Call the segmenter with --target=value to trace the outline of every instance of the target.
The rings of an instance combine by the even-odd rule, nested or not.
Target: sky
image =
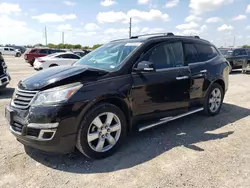
[[[47,30],[48,43],[52,43],[57,44],[62,42],[62,32],[64,32],[64,42],[66,43],[86,45],[91,46],[95,44],[102,44],[114,39],[125,38],[129,37],[129,19],[132,18],[132,35],[152,33],[157,33],[172,32],[177,35],[197,35],[205,39],[210,41],[219,47],[233,45],[238,46],[246,44],[250,45],[250,0],[0,0],[0,44],[31,45],[40,43],[45,44],[45,26]]]

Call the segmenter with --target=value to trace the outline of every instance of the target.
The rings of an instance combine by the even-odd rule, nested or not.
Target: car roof
[[[121,39],[110,41],[113,42],[144,42],[142,43],[154,40],[156,41],[172,39],[179,39],[191,42],[203,43],[208,44],[212,44],[208,41],[200,38],[201,37],[195,36],[185,36],[175,35],[172,33],[161,33],[159,36],[156,32],[156,34],[150,34],[135,36],[132,37],[127,39]]]

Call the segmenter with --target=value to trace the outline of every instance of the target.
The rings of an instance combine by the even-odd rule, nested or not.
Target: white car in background
[[[35,59],[34,65],[34,69],[37,70],[41,70],[46,69],[50,67],[66,65],[70,65],[79,60],[81,57],[73,53],[69,52],[65,52],[61,53],[57,53],[51,54],[50,55],[38,58]]]
[[[9,47],[0,47],[0,55],[9,55],[10,56],[21,57],[21,52],[17,49],[16,49]]]

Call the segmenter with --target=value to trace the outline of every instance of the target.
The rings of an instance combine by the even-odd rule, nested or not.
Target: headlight
[[[83,85],[79,83],[77,84],[71,84],[55,88],[43,91],[38,93],[34,99],[34,100],[31,105],[34,106],[40,106],[45,105],[56,104],[61,103],[66,101],[79,90],[82,86]]]

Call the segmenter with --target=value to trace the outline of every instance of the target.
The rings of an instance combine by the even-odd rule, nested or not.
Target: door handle
[[[180,80],[189,79],[189,77],[187,76],[182,76],[180,77],[176,77],[176,80]]]
[[[200,73],[207,73],[207,70],[205,69],[203,70],[201,70]]]

